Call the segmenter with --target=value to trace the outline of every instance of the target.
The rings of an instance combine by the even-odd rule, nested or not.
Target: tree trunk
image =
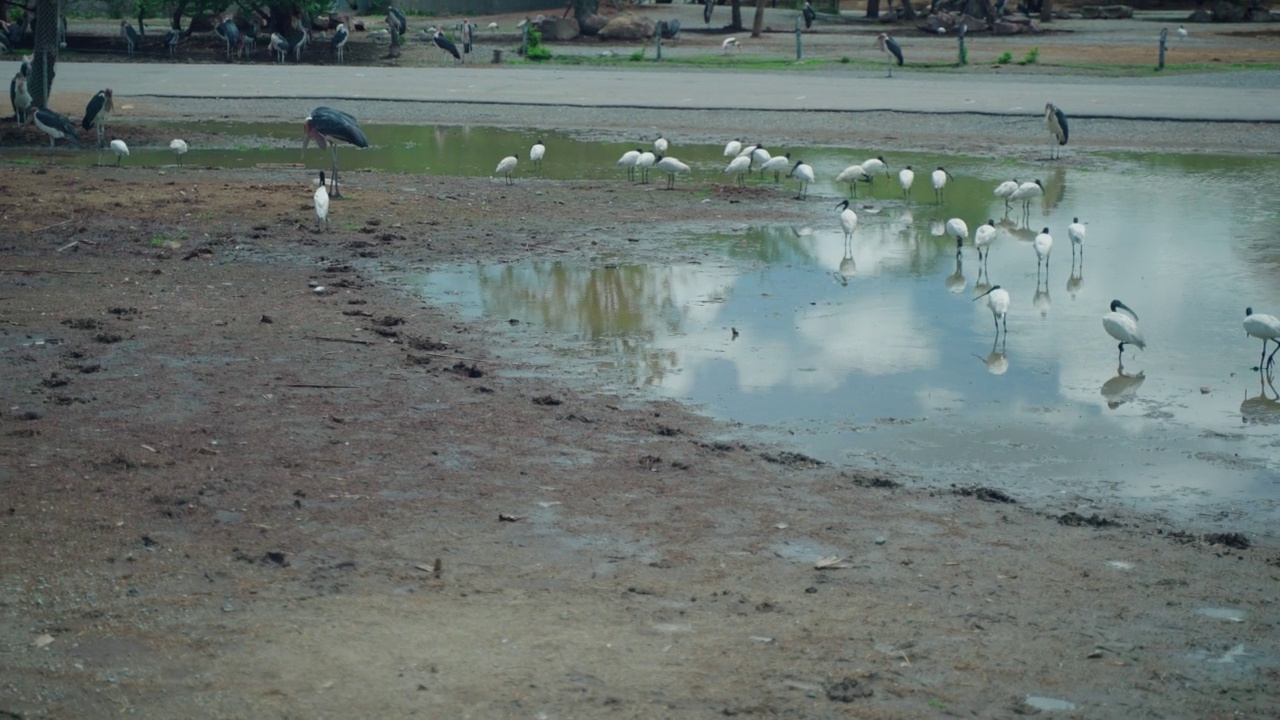
[[[914,20],[918,17],[917,16],[911,4],[911,0],[902,0],[903,14],[902,18],[907,21]]]
[[[28,90],[32,98],[34,107],[48,107],[48,101],[52,91],[58,47],[57,33],[58,21],[58,0],[36,0],[36,22],[33,31],[35,37],[31,74],[28,80]]]
[[[1048,23],[1052,21],[1052,8],[1053,4],[1052,0],[1043,0],[1040,13],[1040,21],[1043,23]]]
[[[879,18],[880,6],[880,0],[867,0],[867,5],[865,18],[874,19]]]
[[[181,32],[181,19],[184,13],[188,3],[188,0],[179,0],[171,16],[171,26],[172,28]],[[186,36],[189,36],[189,31]]]
[[[761,37],[764,18],[765,4],[765,0],[756,0],[755,12],[751,37],[756,38]]]
[[[732,0],[731,5],[731,22],[729,28],[732,31],[741,31],[743,28],[740,0]]]

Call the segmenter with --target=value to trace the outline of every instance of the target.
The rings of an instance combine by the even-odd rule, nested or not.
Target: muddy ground
[[[1277,593],[1280,554],[1273,537],[1240,536],[1229,527],[1179,527],[1096,500],[1078,514],[1050,512],[991,488],[935,488],[926,479],[822,465],[740,427],[717,423],[672,403],[620,398],[503,356],[504,337],[529,329],[468,322],[383,278],[393,270],[462,261],[504,262],[545,258],[589,263],[674,260],[661,240],[712,212],[751,222],[810,213],[787,194],[701,182],[671,192],[619,183],[522,180],[511,187],[485,179],[349,173],[329,233],[314,232],[308,175],[285,170],[234,172],[203,168],[83,168],[0,165],[4,231],[0,244],[0,714],[18,718],[185,717],[669,718],[1012,717],[1070,701],[1055,717],[1175,718],[1275,717],[1280,687]]]

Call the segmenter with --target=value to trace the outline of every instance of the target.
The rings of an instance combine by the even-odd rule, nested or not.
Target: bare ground
[[[1000,718],[1037,712],[1028,695],[1071,701],[1058,717],[1175,718],[1275,717],[1280,678],[1276,598],[1280,553],[1273,540],[1178,527],[1116,508],[1094,517],[1051,516],[992,489],[938,489],[914,479],[827,466],[667,402],[638,402],[558,380],[501,356],[505,330],[466,321],[383,279],[385,269],[462,261],[670,259],[659,243],[626,241],[642,222],[657,237],[707,213],[700,193],[618,188],[616,183],[524,181],[510,187],[479,179],[351,173],[330,233],[311,229],[310,190],[293,172],[0,166],[0,364],[0,717],[182,717],[911,718],[947,715]],[[743,221],[800,212],[774,193],[710,188],[712,202],[733,201]]]

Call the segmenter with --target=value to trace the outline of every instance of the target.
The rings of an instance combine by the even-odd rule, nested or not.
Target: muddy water
[[[955,178],[940,208],[924,171],[905,203],[896,182],[877,181],[871,201],[860,187],[859,226],[847,250],[834,206],[841,191],[828,180],[852,157],[848,152],[808,151],[819,174],[810,224],[791,227],[694,228],[678,241],[714,251],[724,261],[682,266],[583,267],[554,262],[437,269],[418,279],[424,295],[508,327],[506,356],[591,374],[616,389],[679,398],[720,416],[778,433],[818,458],[867,468],[896,467],[938,483],[984,483],[1069,510],[1117,503],[1166,512],[1180,520],[1258,528],[1280,516],[1280,400],[1255,367],[1262,344],[1242,331],[1245,306],[1280,315],[1278,211],[1260,190],[1280,183],[1280,162],[1273,160],[1117,155],[1096,158],[1091,168],[947,159]],[[1135,309],[1149,346],[1144,351],[1128,346],[1118,369],[1116,344],[1100,323],[1114,297]],[[982,272],[970,240],[956,259],[954,240],[942,236],[941,223],[951,217],[963,218],[971,230],[990,217],[1001,228]],[[990,195],[998,180],[1040,176],[1048,190],[1025,218]],[[974,296],[996,283],[1011,293],[1007,339],[996,340],[991,312]],[[1031,239],[1046,226],[1055,240],[1047,272],[1039,271]],[[1088,225],[1082,258],[1074,254],[1065,229],[1075,216]],[[900,160],[928,170],[943,160],[911,155]]]

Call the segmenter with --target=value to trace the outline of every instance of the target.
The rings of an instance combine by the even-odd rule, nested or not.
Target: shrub
[[[530,46],[526,54],[526,59],[534,61],[544,61],[552,58],[552,54],[546,47],[540,46]]]
[[[1039,47],[1034,47],[1026,53],[1022,61],[1022,64],[1034,64],[1038,63]]]
[[[645,48],[643,45],[639,50],[633,53],[629,56],[629,60],[634,62],[638,62],[643,60],[645,55]]]
[[[841,64],[848,64],[852,61],[851,60],[848,56],[842,56],[840,60]]]
[[[1007,64],[1012,62],[1013,58],[1011,51],[1005,51],[995,60],[996,64],[1002,65]]]

